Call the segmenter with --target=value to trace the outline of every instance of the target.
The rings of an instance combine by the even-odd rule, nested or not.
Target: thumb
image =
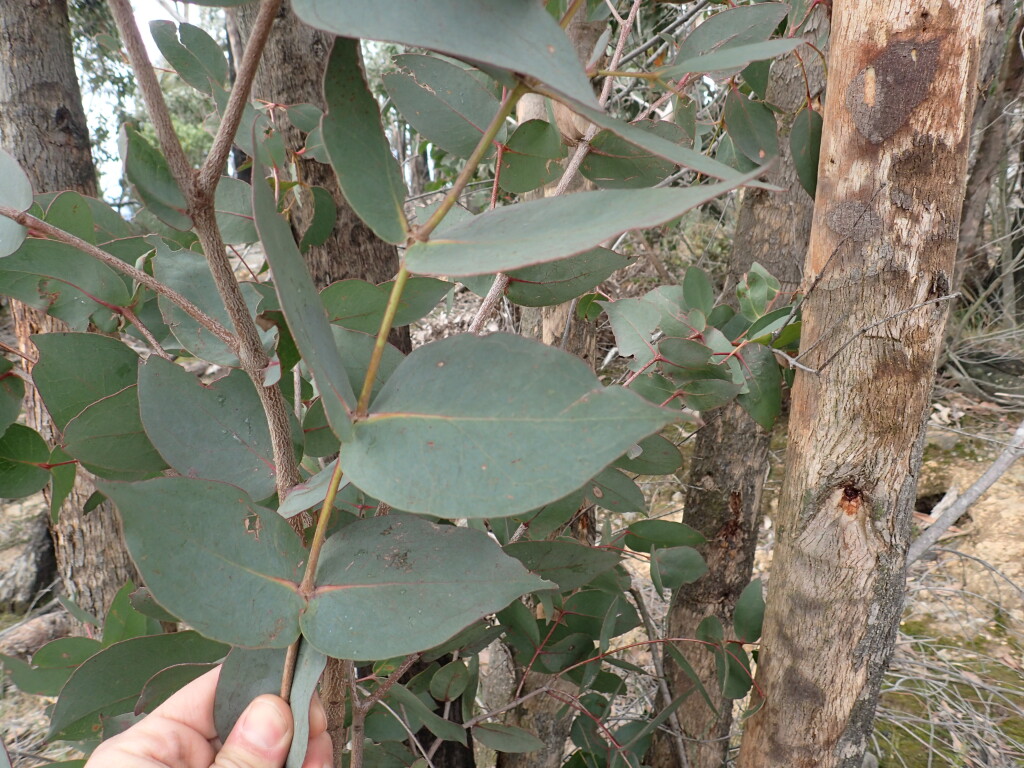
[[[256,698],[243,713],[216,758],[212,768],[282,768],[287,757],[293,732],[293,724],[289,707],[281,698],[271,695],[263,695]]]

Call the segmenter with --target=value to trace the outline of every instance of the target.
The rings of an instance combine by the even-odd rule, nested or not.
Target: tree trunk
[[[739,759],[740,768],[779,766],[790,768],[860,768],[870,732],[882,677],[891,655],[902,608],[906,551],[936,358],[955,259],[980,43],[982,4],[965,0],[923,4],[855,0],[834,5],[829,72],[831,98],[827,101],[811,242],[805,278],[809,287],[803,313],[802,362],[819,373],[797,371],[792,400],[787,458],[757,680],[761,708],[748,721]]]
[[[66,0],[40,0],[28,4],[21,0],[0,0],[0,141],[26,171],[36,193],[71,189],[90,196],[98,196],[96,174],[91,156],[88,131],[73,60]],[[52,528],[58,572],[66,594],[87,611],[102,618],[118,589],[130,578],[139,579],[123,543],[119,521],[109,503],[103,503],[87,515],[81,512],[94,487],[79,467],[79,477],[71,494],[61,508],[59,520]],[[37,354],[29,339],[31,334],[67,330],[63,323],[12,301],[17,339],[23,352],[33,358]],[[25,400],[26,424],[49,438],[52,430],[47,412],[31,387]]]
[[[732,625],[736,600],[750,581],[760,520],[763,483],[768,471],[768,455],[771,433],[758,426],[735,402],[709,415],[707,425],[698,431],[684,490],[684,522],[700,531],[708,542],[699,548],[709,567],[702,579],[675,592],[668,614],[668,637],[693,638],[701,621],[714,614],[726,628]],[[813,200],[800,185],[791,154],[789,138],[795,116],[810,100],[817,101],[825,87],[825,70],[820,57],[786,57],[773,64],[766,100],[779,109],[778,140],[780,155],[768,180],[782,191],[745,190],[731,252],[726,289],[728,294],[753,262],[759,262],[780,280],[784,293],[793,293],[799,283],[810,234]],[[678,708],[674,725],[678,725],[686,753],[684,761],[676,734],[658,731],[649,761],[653,768],[718,768],[726,763],[733,706],[721,693],[713,654],[687,643],[678,649],[687,656],[720,716],[700,696],[692,695]],[[668,687],[673,696],[682,695],[694,686],[688,675],[665,656]],[[820,7],[800,31],[811,34],[823,49],[828,37],[828,15]]]
[[[328,190],[335,202],[338,212],[334,230],[323,245],[310,247],[304,257],[316,284],[320,289],[337,280],[355,278],[378,284],[393,279],[399,268],[397,248],[377,237],[359,218],[347,203],[331,167],[296,154],[305,145],[305,136],[289,122],[283,111],[277,114],[276,122],[296,169],[297,179],[303,183],[294,189],[302,196],[302,204],[293,209],[292,226],[298,235],[309,225],[313,213],[312,198],[308,187],[319,186]],[[304,24],[293,13],[286,0],[281,6],[253,85],[253,97],[277,104],[311,103],[323,108],[322,88],[323,72],[333,40],[328,34]],[[334,743],[336,765],[342,765],[346,747],[345,724],[346,678],[342,659],[329,659],[320,689],[328,714],[328,728]],[[434,758],[437,768],[469,768],[474,764],[471,742],[468,748],[456,743],[445,745]],[[233,13],[239,41],[247,40],[258,12],[258,5],[239,6]],[[408,328],[393,330],[389,340],[404,352],[412,351]],[[428,748],[434,740],[427,733],[422,741]],[[452,709],[461,711],[461,701]],[[240,60],[241,50],[234,54]]]

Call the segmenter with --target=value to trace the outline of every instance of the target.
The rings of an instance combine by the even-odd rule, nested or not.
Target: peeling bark
[[[803,307],[802,363],[818,369],[844,344],[855,339],[817,375],[798,370],[792,397],[788,451],[757,682],[765,697],[760,710],[748,720],[739,760],[740,768],[859,768],[870,733],[883,673],[891,655],[903,603],[906,553],[935,363],[948,303],[919,304],[948,295],[956,251],[981,36],[982,4],[965,0],[938,0],[908,6],[905,2],[853,0],[834,6],[829,71],[831,97],[827,100],[814,217],[805,280],[816,285]]]

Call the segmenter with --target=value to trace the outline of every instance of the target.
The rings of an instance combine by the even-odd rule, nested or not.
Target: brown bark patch
[[[863,505],[863,494],[860,489],[852,485],[848,485],[843,488],[841,497],[839,501],[839,507],[847,516],[854,516],[859,513]]]
[[[857,74],[846,89],[845,102],[859,133],[870,142],[877,145],[897,133],[907,121],[916,107],[924,101],[937,70],[942,37],[926,40],[907,40],[894,42],[883,49]]]

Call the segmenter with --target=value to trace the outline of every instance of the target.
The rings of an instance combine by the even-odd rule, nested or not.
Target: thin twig
[[[929,548],[933,546],[952,524],[970,508],[1017,460],[1024,456],[1024,421],[1021,421],[1009,443],[987,470],[923,532],[911,543],[906,560],[909,565],[917,561]]]
[[[657,685],[666,707],[672,704],[673,697],[668,688],[662,654],[660,645],[655,644],[651,646],[651,655],[657,678]],[[683,768],[690,768],[677,711],[673,710],[669,716],[672,728],[672,735],[676,750],[678,763]],[[659,639],[657,630],[641,593],[636,587],[631,586],[629,590],[633,597],[649,638],[653,640]]]
[[[363,702],[359,705],[366,714],[371,707],[382,700],[390,690],[409,670],[421,657],[421,653],[416,653],[409,656],[394,670],[387,677],[374,691],[367,695]]]
[[[156,354],[166,360],[171,361],[174,359],[166,352],[148,328],[143,324],[132,310],[124,306],[120,310],[122,315],[131,323],[136,327],[150,345]]]
[[[183,296],[144,272],[92,244],[87,242],[31,215],[5,206],[0,206],[0,216],[5,216],[34,231],[45,235],[50,239],[67,244],[100,261],[171,301],[235,352],[238,347],[238,339],[221,324]]]
[[[244,112],[264,48],[280,6],[282,0],[262,0],[260,7],[242,57],[233,86],[211,149],[197,175],[197,190],[205,195],[212,196],[222,174]]]
[[[135,76],[138,87],[153,125],[160,147],[167,160],[169,168],[185,198],[191,202],[191,196],[194,191],[195,173],[187,158],[174,128],[172,119],[154,69],[150,61],[129,0],[110,0],[109,7],[128,55],[128,59]]]

